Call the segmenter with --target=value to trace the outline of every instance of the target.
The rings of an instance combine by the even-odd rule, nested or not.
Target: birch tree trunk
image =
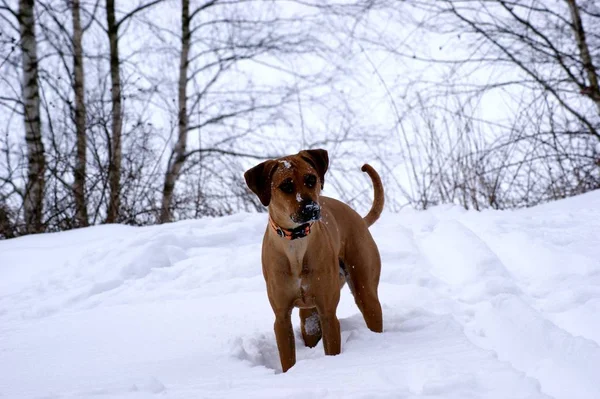
[[[110,48],[110,65],[112,113],[112,139],[110,147],[108,179],[109,181],[109,199],[106,223],[116,223],[119,215],[120,201],[120,182],[122,151],[121,139],[122,131],[122,101],[121,92],[120,69],[118,26],[115,16],[115,11],[114,0],[106,0],[107,26],[107,30]]]
[[[19,0],[19,24],[21,37],[20,44],[22,55],[22,90],[24,109],[25,135],[26,140],[28,164],[28,178],[24,201],[24,214],[26,233],[37,233],[43,230],[42,220],[45,185],[45,153],[41,134],[40,101],[38,74],[38,65],[34,10],[34,0]]]
[[[85,193],[86,165],[87,140],[86,133],[86,120],[85,87],[82,42],[82,37],[83,33],[80,18],[80,0],[73,0],[72,5],[73,37],[74,86],[75,100],[76,153],[76,157],[74,169],[74,179],[73,188],[75,203],[77,224],[82,227],[88,226],[88,222],[87,203]]]
[[[186,157],[186,150],[188,130],[187,97],[188,66],[191,34],[190,27],[189,0],[182,0],[182,25],[181,48],[179,72],[178,93],[178,138],[171,155],[165,176],[162,195],[162,201],[160,219],[160,223],[166,223],[172,220],[171,209],[171,203],[176,181],[177,180]]]
[[[581,18],[579,6],[577,4],[575,0],[566,0],[570,10],[572,23],[571,26],[574,32],[576,42],[578,47],[583,68],[587,76],[589,85],[582,92],[582,94],[586,95],[595,103],[600,115],[600,85],[597,70],[593,62],[587,41],[585,32]]]

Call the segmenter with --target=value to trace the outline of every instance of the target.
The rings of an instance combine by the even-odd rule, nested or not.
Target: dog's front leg
[[[294,334],[291,319],[291,308],[288,309],[275,311],[276,320],[274,326],[278,350],[283,373],[285,372],[296,363],[295,342]]]

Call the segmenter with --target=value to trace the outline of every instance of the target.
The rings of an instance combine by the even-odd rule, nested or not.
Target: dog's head
[[[272,217],[281,222],[289,222],[298,225],[320,219],[319,195],[324,185],[324,176],[328,168],[328,154],[326,150],[317,149],[301,151],[297,154],[266,161],[246,171],[244,175],[248,187],[257,195],[264,206],[269,206]]]

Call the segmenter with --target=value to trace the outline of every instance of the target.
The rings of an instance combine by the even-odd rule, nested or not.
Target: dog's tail
[[[384,191],[382,182],[379,175],[374,168],[367,164],[364,164],[361,169],[362,171],[367,173],[371,179],[373,183],[374,191],[374,200],[371,208],[367,215],[363,218],[368,227],[376,222],[379,218],[383,209],[384,205]]]

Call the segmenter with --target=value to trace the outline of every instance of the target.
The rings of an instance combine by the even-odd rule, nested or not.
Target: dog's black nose
[[[299,214],[300,218],[302,222],[307,222],[315,220],[319,220],[321,216],[321,212],[319,204],[314,201],[310,200],[306,200],[302,202]]]

